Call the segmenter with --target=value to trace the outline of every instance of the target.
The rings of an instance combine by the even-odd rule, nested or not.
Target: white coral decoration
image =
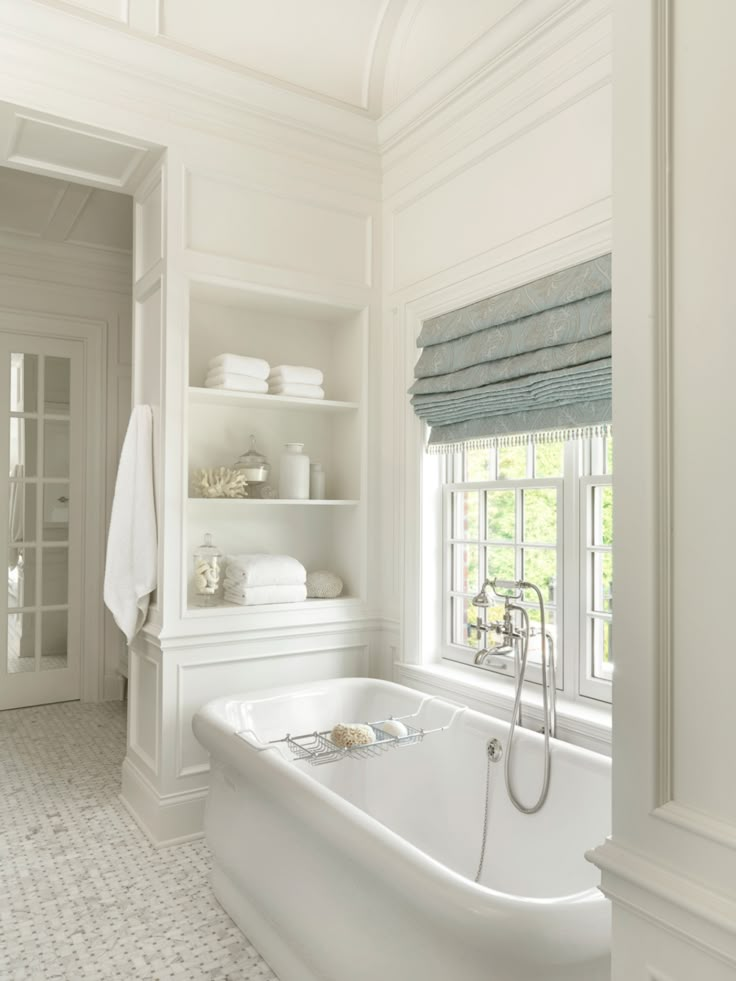
[[[320,570],[319,571],[309,572],[306,577],[307,595],[310,598],[336,598],[341,594],[343,587],[343,582],[338,576],[331,572]]]
[[[224,467],[217,468],[201,468],[193,471],[193,484],[195,492],[201,497],[208,498],[242,498],[246,496],[247,482],[242,472]]]

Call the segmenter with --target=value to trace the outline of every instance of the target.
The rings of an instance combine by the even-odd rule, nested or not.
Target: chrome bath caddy
[[[335,762],[344,759],[365,759],[378,756],[398,746],[406,746],[418,744],[428,735],[444,731],[451,726],[458,714],[467,708],[454,702],[455,710],[445,725],[429,729],[414,727],[409,720],[415,720],[426,703],[434,700],[436,696],[429,696],[414,714],[396,717],[391,716],[384,720],[368,723],[375,736],[374,743],[340,747],[330,739],[331,730],[316,731],[299,735],[287,734],[281,738],[254,745],[254,735],[249,729],[235,733],[254,748],[261,750],[283,746],[289,751],[293,762],[306,762],[314,766]],[[403,735],[392,735],[383,730],[382,726],[389,722],[400,722],[408,731]]]

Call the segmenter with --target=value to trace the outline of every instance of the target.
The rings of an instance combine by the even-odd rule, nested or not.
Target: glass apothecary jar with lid
[[[204,543],[193,551],[194,577],[194,597],[195,605],[205,607],[217,605],[219,601],[223,562],[223,557],[220,551],[213,543],[211,534],[207,533],[204,537]]]
[[[260,497],[264,485],[268,480],[270,472],[270,465],[266,458],[256,447],[256,437],[250,434],[250,448],[240,456],[234,465],[234,469],[242,473],[248,484],[247,497]]]

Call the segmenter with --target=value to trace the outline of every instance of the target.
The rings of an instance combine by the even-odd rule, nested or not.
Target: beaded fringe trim
[[[426,448],[429,454],[452,454],[466,450],[500,448],[598,437],[610,438],[612,434],[612,424],[599,424],[599,425],[570,428],[547,431],[484,437],[449,443],[428,444]]]

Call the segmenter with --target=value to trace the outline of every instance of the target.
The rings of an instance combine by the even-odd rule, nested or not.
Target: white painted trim
[[[159,794],[142,772],[138,770],[127,756],[122,764],[122,782],[120,800],[137,825],[156,848],[174,845],[203,837],[204,810],[207,793],[207,787],[195,791],[163,795]]]
[[[534,0],[517,6],[514,11],[404,100],[381,117],[378,124],[378,141],[382,153],[393,149],[406,141],[411,142],[419,130],[426,130],[424,137],[439,124],[446,126],[466,109],[469,104],[498,96],[497,75],[505,70],[511,61],[517,66],[524,64],[527,71],[531,71],[547,57],[554,56],[565,43],[574,40],[586,29],[610,13],[610,0],[567,0],[561,4],[556,0]]]
[[[655,120],[653,194],[655,208],[653,246],[656,341],[656,444],[658,449],[656,485],[658,521],[656,535],[658,592],[656,669],[658,681],[657,706],[658,741],[657,750],[657,802],[661,806],[672,800],[673,794],[673,613],[674,574],[672,550],[673,480],[672,351],[671,277],[672,273],[672,209],[670,172],[672,164],[671,127],[671,88],[672,0],[652,0],[653,30],[656,46],[653,52],[654,65],[653,108]]]
[[[317,148],[322,141],[329,143],[334,153],[353,160],[359,168],[377,170],[376,125],[364,112],[284,86],[278,86],[264,78],[234,70],[232,65],[215,59],[196,56],[174,42],[133,37],[110,21],[98,23],[91,19],[70,18],[67,13],[47,6],[43,17],[25,0],[5,0],[0,17],[0,63],[15,79],[53,77],[58,88],[86,97],[84,75],[109,75],[108,91],[115,92],[119,106],[169,119],[173,112],[179,123],[196,130],[206,127],[227,128],[229,137],[246,141],[258,134],[281,144],[300,145],[307,152],[325,153],[325,147]]]
[[[602,891],[618,905],[627,909],[730,965],[736,966],[736,901],[649,859],[640,854],[617,845],[609,838],[604,844],[586,854],[586,858],[602,871]]]
[[[669,801],[653,810],[652,815],[671,824],[721,845],[736,849],[736,825],[711,816],[673,800]]]

